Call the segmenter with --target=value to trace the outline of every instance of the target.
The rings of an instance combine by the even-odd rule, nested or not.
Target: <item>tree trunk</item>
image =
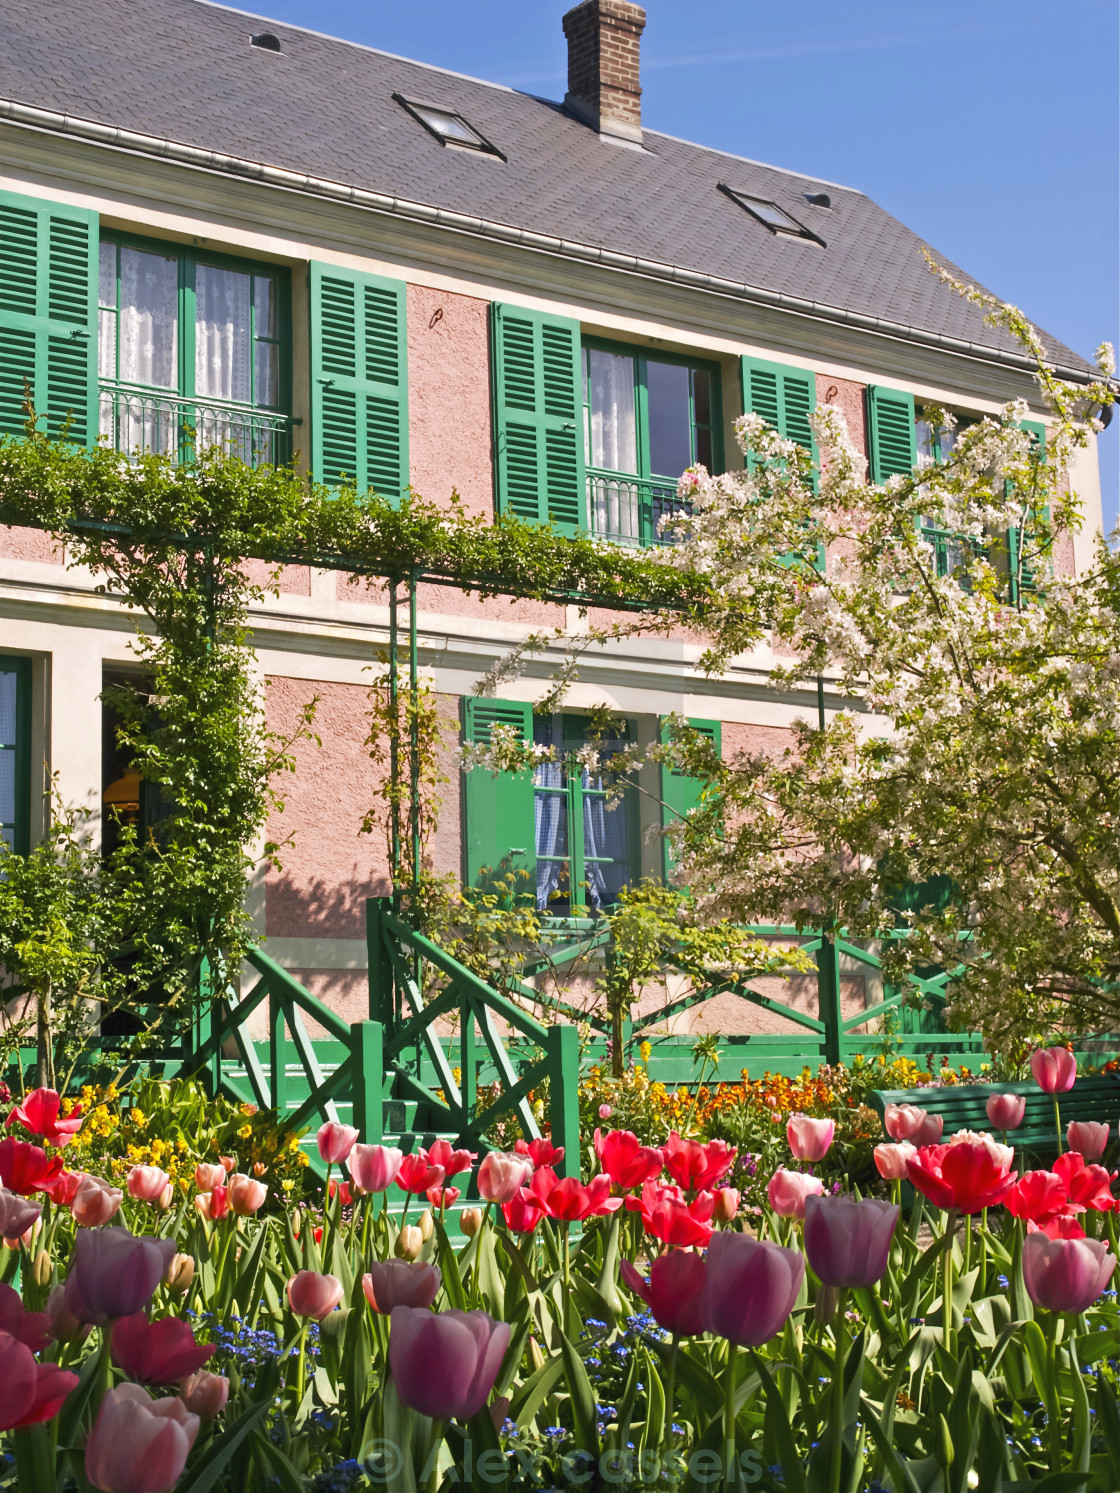
[[[37,1001],[37,1083],[39,1087],[54,1088],[53,1041],[51,1027],[51,989],[49,981],[45,988],[39,994]]]
[[[622,1078],[624,1072],[623,1051],[623,1034],[624,1006],[616,1003],[612,1008],[611,1014],[612,1022],[612,1058],[611,1071],[614,1078]]]

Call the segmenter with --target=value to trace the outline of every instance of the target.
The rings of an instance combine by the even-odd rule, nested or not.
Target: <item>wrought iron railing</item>
[[[292,422],[290,416],[229,401],[189,398],[104,380],[100,385],[100,433],[116,449],[129,454],[155,453],[168,455],[179,461],[189,461],[199,449],[217,447],[254,467],[284,464],[290,457]]]
[[[677,496],[675,483],[630,476],[597,469],[589,469],[586,480],[590,528],[594,534],[617,543],[634,546],[672,543],[672,536],[661,532],[662,520],[679,513],[689,513],[689,505]]]

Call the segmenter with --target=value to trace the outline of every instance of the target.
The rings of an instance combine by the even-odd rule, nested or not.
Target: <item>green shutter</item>
[[[0,191],[0,434],[21,435],[26,421],[24,401],[28,391],[48,434],[57,435],[69,419],[68,439],[79,445],[92,446],[97,436],[97,214],[89,210]]]
[[[872,385],[867,388],[867,415],[871,480],[878,484],[897,474],[910,475],[917,463],[914,396],[909,393]]]
[[[473,886],[510,873],[528,873],[518,881],[518,891],[535,900],[535,826],[532,772],[492,774],[486,767],[476,767],[463,775],[463,838],[467,885]],[[527,703],[475,697],[463,697],[463,731],[466,742],[489,743],[493,727],[500,724],[515,729],[526,743],[533,741],[533,707]]]
[[[362,492],[372,489],[388,500],[398,503],[408,483],[407,331],[405,283],[314,261],[310,266],[312,467],[314,478],[333,487],[345,480]]]
[[[744,411],[761,414],[778,433],[816,455],[816,448],[808,418],[816,409],[815,375],[812,371],[744,356],[741,360],[742,393]]]
[[[582,419],[580,327],[575,320],[547,316],[523,308],[495,303],[492,307],[493,416],[498,510],[530,522],[554,524],[559,531],[572,534],[588,529]]]
[[[678,768],[661,763],[662,823],[666,827],[676,820],[684,818],[698,804],[704,786],[703,782]],[[686,725],[711,739],[717,753],[722,751],[721,722],[688,717]],[[671,843],[667,838],[663,840],[664,874],[667,881],[670,877],[673,864]],[[660,734],[662,743],[669,741],[669,720],[662,717]]]

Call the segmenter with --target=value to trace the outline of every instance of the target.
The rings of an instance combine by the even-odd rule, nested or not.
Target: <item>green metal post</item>
[[[390,778],[391,790],[390,807],[391,839],[390,856],[391,890],[394,914],[399,912],[400,853],[399,738],[398,637],[398,606],[396,577],[391,577],[389,584],[389,680],[391,729],[390,736]]]
[[[829,932],[823,932],[821,946],[816,955],[818,982],[819,1019],[824,1025],[825,1062],[834,1065],[841,1061],[842,1019],[840,996],[840,973],[839,954],[835,940]]]
[[[578,1178],[580,1174],[581,1146],[580,1142],[578,1086],[579,1082],[579,1058],[578,1035],[575,1026],[557,1024],[548,1029],[546,1040],[550,1089],[549,1105],[552,1143],[565,1148],[565,1155],[557,1170],[564,1176]]]
[[[351,1024],[350,1058],[353,1123],[358,1130],[362,1141],[367,1144],[381,1144],[383,1137],[384,1108],[383,1099],[384,1066],[383,1049],[383,1024],[375,1020],[367,1020]]]
[[[390,1030],[394,1029],[396,1016],[393,966],[385,941],[383,918],[391,909],[391,899],[385,896],[366,899],[366,932],[370,1019],[380,1022]]]
[[[420,782],[418,650],[417,587],[415,572],[409,578],[409,716],[410,814],[412,869],[412,918],[415,927],[419,911],[419,899],[421,847]]]
[[[478,1056],[474,1007],[469,999],[464,998],[462,1003],[460,1027],[460,1079],[459,1086],[462,1103],[463,1117],[462,1122],[464,1129],[473,1117],[477,1098],[477,1066]]]
[[[272,1106],[282,1115],[288,1111],[286,1015],[282,1001],[269,990],[270,1084]],[[251,1040],[247,1034],[246,1041]]]
[[[199,972],[199,1041],[206,1040],[212,1033],[214,1024],[221,1019],[221,1008],[216,998],[209,959],[204,956],[201,961]],[[221,1080],[221,1049],[219,1045],[207,1060],[203,1072],[204,1080],[212,1097],[217,1095]]]

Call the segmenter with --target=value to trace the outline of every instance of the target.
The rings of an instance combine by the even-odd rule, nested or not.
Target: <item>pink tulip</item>
[[[779,1167],[772,1175],[768,1184],[767,1193],[769,1203],[774,1212],[782,1217],[804,1219],[807,1198],[820,1194],[823,1190],[823,1180],[809,1174],[789,1171]]]
[[[478,1155],[468,1150],[454,1150],[446,1140],[439,1138],[431,1146],[420,1152],[430,1165],[442,1168],[444,1176],[449,1178],[462,1172],[470,1170]]]
[[[175,1384],[202,1367],[215,1350],[214,1346],[198,1344],[186,1320],[171,1316],[150,1323],[145,1313],[141,1311],[115,1321],[111,1337],[111,1357],[130,1380],[158,1386]]]
[[[1025,1115],[1026,1100],[1024,1095],[1003,1092],[993,1094],[986,1100],[986,1111],[989,1121],[993,1128],[1005,1131],[1019,1128]]]
[[[195,1200],[196,1208],[203,1217],[216,1221],[224,1217],[229,1212],[229,1189],[224,1186],[217,1186],[212,1191],[198,1194]]]
[[[1110,1137],[1110,1127],[1107,1123],[1090,1121],[1070,1121],[1067,1127],[1067,1144],[1070,1151],[1080,1153],[1086,1162],[1095,1162],[1103,1155]]]
[[[64,1399],[78,1383],[78,1375],[58,1368],[52,1364],[38,1364],[29,1346],[7,1332],[0,1330],[0,1431],[11,1430],[52,1419],[58,1412]]]
[[[228,1196],[229,1206],[233,1213],[240,1216],[250,1216],[256,1214],[264,1203],[268,1190],[267,1186],[243,1174],[237,1173],[230,1176],[228,1186]]]
[[[174,1239],[156,1239],[149,1236],[135,1237],[122,1227],[78,1230],[75,1240],[72,1261],[65,1285],[65,1303],[72,1315],[82,1322],[100,1324],[109,1319],[132,1315],[148,1305],[176,1249]]]
[[[690,1251],[675,1249],[652,1260],[648,1281],[628,1259],[621,1262],[621,1275],[629,1289],[648,1305],[656,1321],[666,1331],[685,1336],[695,1335],[704,1331],[703,1300],[707,1277],[704,1257]]]
[[[1076,1056],[1064,1047],[1056,1046],[1050,1048],[1037,1050],[1032,1054],[1030,1059],[1033,1076],[1041,1089],[1048,1094],[1064,1093],[1073,1087],[1077,1072]]]
[[[925,1116],[924,1110],[909,1104],[888,1104],[885,1108],[883,1122],[884,1128],[892,1140],[900,1142],[912,1140],[921,1127]]]
[[[511,1153],[492,1151],[484,1156],[478,1168],[477,1183],[479,1196],[485,1201],[500,1204],[510,1202],[517,1194],[521,1186],[528,1182],[533,1170],[531,1161],[526,1157],[515,1152]]]
[[[335,1276],[302,1269],[290,1278],[287,1285],[287,1295],[292,1312],[298,1316],[310,1317],[320,1321],[332,1312],[339,1303],[343,1294],[343,1285]]]
[[[34,1353],[41,1353],[48,1345],[52,1336],[49,1318],[46,1312],[33,1312],[25,1310],[20,1294],[7,1284],[0,1284],[0,1331],[5,1332],[28,1347]]]
[[[57,1091],[45,1088],[38,1088],[30,1093],[22,1105],[13,1108],[7,1119],[8,1127],[17,1122],[34,1135],[41,1137],[50,1146],[61,1148],[71,1142],[82,1126],[81,1105],[77,1106],[69,1119],[59,1120],[61,1100]]]
[[[367,1145],[358,1143],[352,1148],[348,1161],[352,1185],[359,1193],[368,1194],[386,1191],[395,1181],[402,1162],[402,1153],[398,1148],[381,1145]]]
[[[815,1119],[801,1113],[792,1114],[787,1123],[787,1141],[793,1156],[802,1161],[817,1162],[823,1158],[831,1146],[835,1131],[835,1122],[829,1119]]]
[[[227,1173],[221,1163],[211,1163],[201,1162],[196,1165],[194,1177],[196,1187],[200,1193],[208,1193],[225,1186]]]
[[[727,1223],[733,1221],[738,1214],[740,1203],[740,1191],[730,1187],[721,1187],[714,1190],[714,1206],[712,1216],[712,1220],[717,1223]]]
[[[183,1378],[178,1395],[188,1410],[203,1420],[212,1420],[226,1408],[229,1391],[229,1379],[216,1373],[200,1370]]]
[[[886,1180],[892,1181],[908,1179],[908,1169],[907,1164],[910,1158],[916,1154],[917,1147],[908,1142],[880,1144],[873,1149],[873,1158],[880,1175]]]
[[[493,1388],[510,1336],[510,1324],[496,1321],[484,1312],[451,1310],[436,1314],[426,1309],[400,1305],[393,1309],[390,1319],[389,1363],[399,1398],[409,1408],[437,1420],[468,1419],[483,1408]]]
[[[610,1118],[613,1112],[613,1108],[610,1104],[604,1103],[599,1106],[598,1117],[602,1120],[606,1120]]]
[[[75,1192],[71,1205],[72,1214],[76,1222],[84,1228],[94,1228],[102,1226],[115,1216],[121,1204],[123,1193],[98,1177],[84,1174]]]
[[[18,1238],[34,1225],[41,1215],[41,1205],[32,1203],[27,1199],[4,1188],[0,1188],[0,1238]]]
[[[918,1149],[939,1144],[943,1133],[944,1119],[942,1115],[923,1111],[921,1123],[912,1138],[913,1143]]]
[[[358,1129],[333,1121],[328,1121],[321,1126],[317,1134],[317,1144],[320,1155],[329,1165],[338,1165],[346,1161],[359,1135]]]
[[[659,1176],[665,1164],[660,1150],[641,1146],[635,1134],[629,1131],[615,1130],[604,1134],[597,1128],[594,1133],[594,1148],[602,1170],[614,1184],[625,1189],[640,1187]]]
[[[895,1205],[875,1198],[858,1199],[850,1195],[809,1197],[806,1202],[804,1239],[805,1251],[810,1265],[823,1284],[836,1287],[866,1287],[879,1280],[886,1271],[892,1237],[901,1210]]]
[[[1106,1287],[1116,1265],[1116,1259],[1104,1241],[1093,1239],[1051,1239],[1042,1230],[1027,1234],[1022,1251],[1023,1276],[1029,1296],[1035,1305],[1053,1311],[1079,1313],[1085,1311]]]
[[[707,1279],[703,1302],[703,1318],[706,1329],[742,1347],[757,1347],[770,1340],[783,1328],[795,1304],[804,1277],[805,1263],[801,1252],[751,1238],[748,1234],[716,1233],[706,1253]]]
[[[665,1167],[674,1182],[687,1192],[711,1190],[732,1167],[737,1151],[719,1138],[705,1144],[695,1141],[682,1139],[674,1130],[662,1150]]]
[[[389,1259],[372,1263],[370,1271],[362,1275],[362,1289],[373,1311],[388,1316],[396,1306],[427,1308],[431,1306],[440,1290],[442,1273],[434,1264],[403,1259]]]
[[[141,1201],[158,1204],[170,1181],[169,1175],[161,1169],[155,1166],[136,1165],[131,1168],[126,1181],[127,1190],[130,1196]]]
[[[182,1475],[189,1454],[199,1431],[199,1420],[177,1396],[153,1400],[141,1386],[126,1382],[106,1392],[85,1449],[85,1476],[100,1493],[169,1493]]]
[[[80,1172],[61,1171],[50,1181],[45,1184],[42,1189],[55,1204],[61,1207],[70,1207],[85,1174]]]
[[[49,1323],[51,1335],[57,1342],[67,1343],[84,1339],[92,1329],[91,1324],[82,1322],[71,1312],[66,1303],[65,1285],[58,1284],[51,1289],[46,1305],[46,1313]]]
[[[426,1193],[429,1188],[441,1184],[445,1175],[442,1166],[430,1164],[423,1152],[406,1154],[401,1161],[396,1180],[399,1187],[404,1191],[411,1194]]]

